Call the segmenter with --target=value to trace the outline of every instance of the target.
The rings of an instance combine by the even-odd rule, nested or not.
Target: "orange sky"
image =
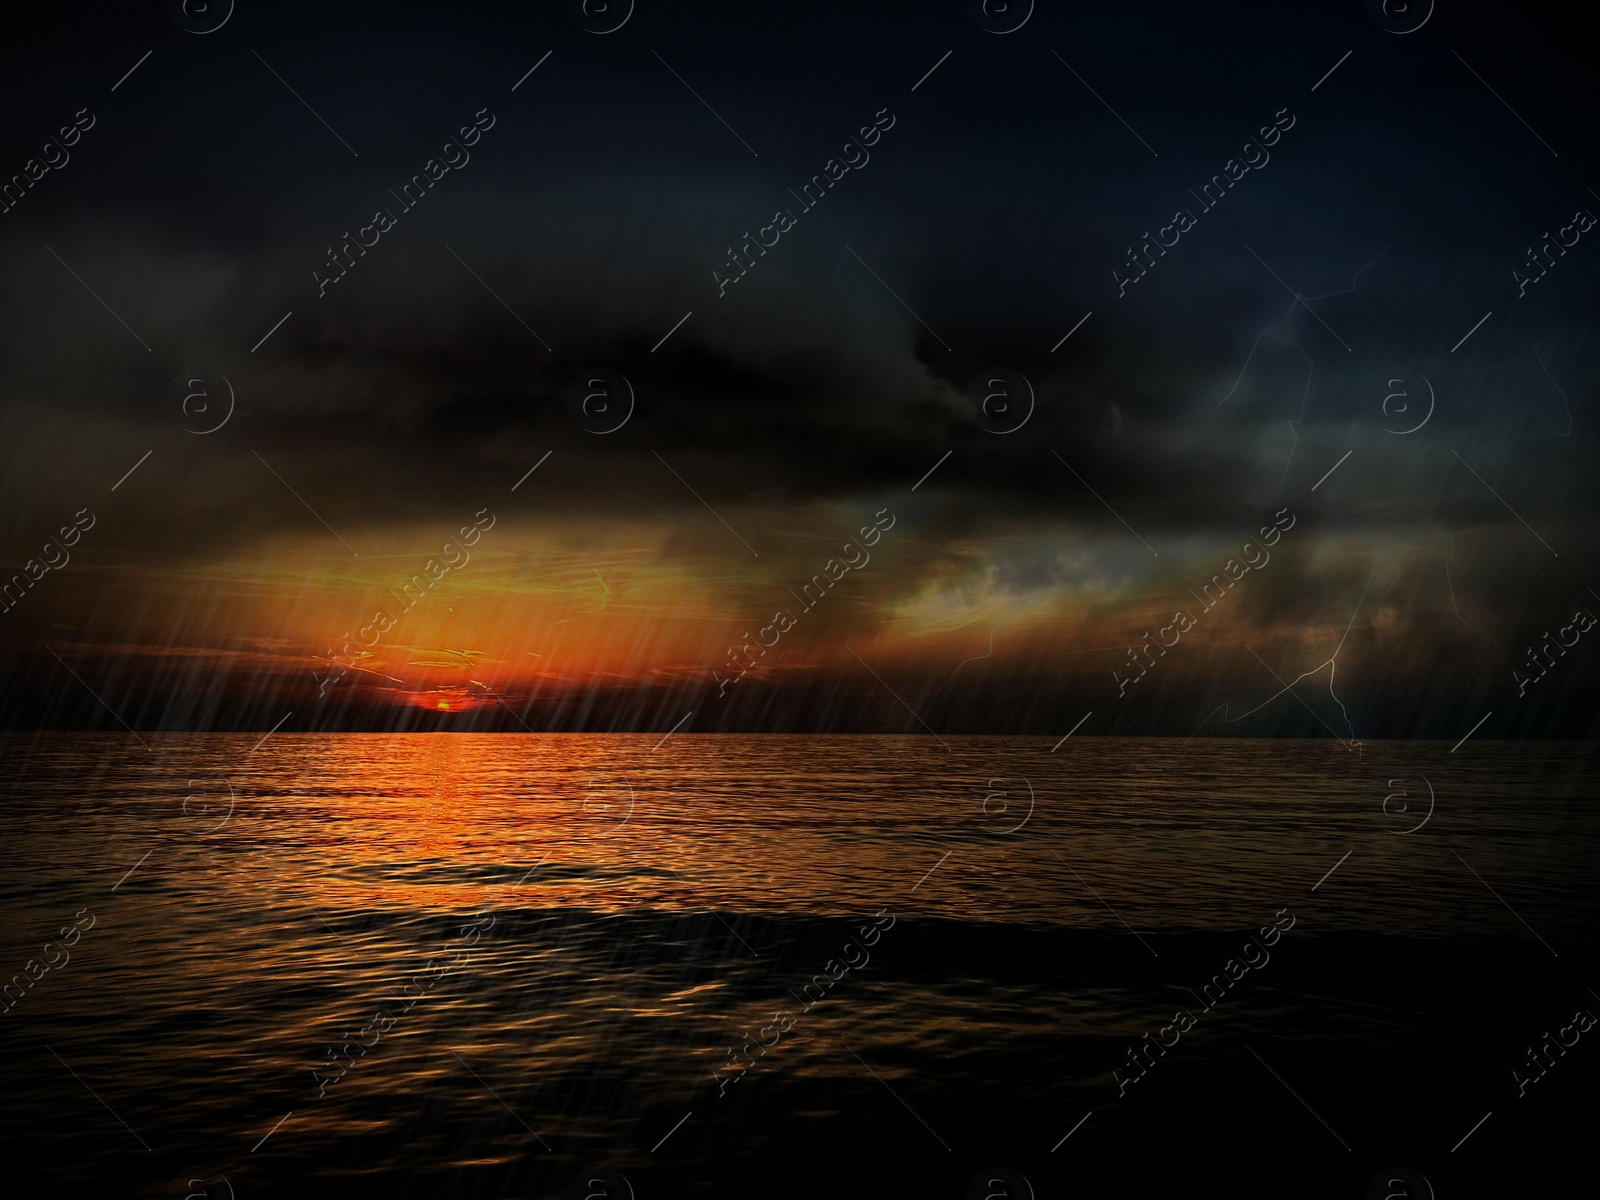
[[[1008,540],[933,537],[905,510],[868,550],[858,532],[871,513],[827,506],[779,514],[753,506],[723,514],[769,549],[757,557],[710,517],[673,524],[600,518],[552,520],[505,505],[471,547],[458,547],[460,525],[405,523],[343,531],[346,544],[315,529],[223,547],[208,560],[157,569],[142,558],[95,566],[57,581],[53,639],[82,653],[112,650],[187,671],[288,678],[312,694],[356,694],[397,706],[457,712],[494,703],[636,685],[711,687],[738,674],[728,652],[750,638],[773,644],[747,668],[749,677],[775,683],[833,670],[861,674],[856,655],[908,700],[990,681],[1073,675],[1117,698],[1115,669],[1128,675],[1127,648],[1188,610],[1197,622],[1159,670],[1174,678],[1250,663],[1247,645],[1291,674],[1314,667],[1336,646],[1373,561],[1370,551],[1292,531],[1213,613],[1202,608],[1193,592],[1237,550],[1227,543],[1174,542],[1158,560],[1131,540],[1061,531]],[[1385,562],[1372,594],[1397,586],[1414,606],[1443,604],[1442,541],[1377,547]],[[1378,639],[1403,648],[1411,617],[1396,604],[1369,604],[1346,654],[1355,660]],[[859,562],[809,611],[795,593],[844,551]],[[439,578],[410,609],[400,600],[403,584],[428,572],[430,559]],[[364,656],[333,660],[363,637],[373,643]],[[795,622],[788,630],[770,624],[780,610]],[[386,631],[373,622],[380,610],[394,621]],[[1028,575],[1018,561],[1046,564]]]

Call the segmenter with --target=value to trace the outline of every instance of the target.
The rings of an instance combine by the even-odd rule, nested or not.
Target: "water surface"
[[[1237,1160],[1264,1164],[1245,1193],[1356,1195],[1390,1159],[1475,1186],[1514,1160],[1524,1120],[1552,1165],[1575,1152],[1559,1131],[1586,1114],[1599,1063],[1573,1058],[1524,1098],[1507,1081],[1526,1044],[1569,1016],[1590,983],[1596,910],[1588,877],[1596,846],[1593,752],[1584,746],[1303,741],[1054,739],[680,735],[139,735],[34,734],[6,741],[1,946],[7,974],[55,958],[5,1014],[4,1144],[16,1178],[160,1197],[190,1178],[254,1195],[565,1196],[574,1179],[621,1171],[639,1196],[964,1195],[973,1173],[996,1164],[1023,1172],[1040,1194],[1143,1194],[1130,1180],[1211,1186]],[[1294,926],[1209,1010],[1197,991],[1275,917]],[[1128,1047],[1169,1024],[1184,1008],[1195,1025],[1131,1087]],[[1490,1109],[1467,1164],[1449,1145]]]

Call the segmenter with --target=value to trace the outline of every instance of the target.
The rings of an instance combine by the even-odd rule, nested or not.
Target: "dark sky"
[[[1513,682],[1531,644],[1599,601],[1592,572],[1596,249],[1594,155],[1592,71],[1569,9],[1451,3],[1412,33],[1391,32],[1361,4],[1041,6],[1013,33],[988,32],[964,5],[639,5],[617,30],[589,33],[563,4],[360,7],[242,3],[215,32],[188,33],[156,3],[31,11],[7,32],[2,170],[23,176],[0,223],[0,392],[7,449],[0,498],[5,573],[25,578],[1,624],[6,723],[186,728],[383,726],[663,728],[693,710],[692,728],[1061,733],[1092,709],[1090,731],[1455,737],[1491,709],[1484,735],[1583,735],[1593,723],[1592,637],[1550,657],[1537,684]],[[322,685],[343,638],[485,507],[497,520],[478,549],[339,684]],[[568,389],[596,367],[622,373],[635,403],[621,428],[596,434],[572,418]],[[1189,597],[1283,508],[1295,527],[1211,612]],[[896,524],[812,613],[789,597],[883,509]],[[1034,401],[1025,425],[998,433],[968,390],[998,368],[1021,374]],[[728,649],[788,605],[797,627],[723,696]],[[1128,688],[1125,652],[1182,608],[1196,627]],[[26,563],[82,509],[96,519],[61,567],[29,580]],[[459,161],[410,209],[393,193],[446,155]],[[810,209],[795,194],[834,160],[838,180]],[[41,148],[78,114],[84,131],[62,151]],[[183,407],[197,377],[215,394],[205,413]],[[354,262],[319,296],[331,250]],[[27,186],[27,162],[71,157]]]

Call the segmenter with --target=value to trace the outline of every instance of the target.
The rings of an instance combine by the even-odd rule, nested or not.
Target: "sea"
[[[165,1197],[933,1198],[1210,1196],[1335,1197],[1594,1195],[1592,1143],[1600,1075],[1600,1006],[1594,868],[1600,823],[1591,743],[893,736],[20,733],[0,739],[0,1054],[0,1163],[11,1194]]]

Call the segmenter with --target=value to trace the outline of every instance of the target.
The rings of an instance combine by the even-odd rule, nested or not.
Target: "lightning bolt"
[[[1341,641],[1330,658],[1286,683],[1260,657],[1252,648],[1252,652],[1283,686],[1280,690],[1258,705],[1242,713],[1237,717],[1231,716],[1230,706],[1226,703],[1213,710],[1201,724],[1201,728],[1218,712],[1223,712],[1225,723],[1235,723],[1248,717],[1266,707],[1286,693],[1292,693],[1316,716],[1315,712],[1293,689],[1298,682],[1321,671],[1325,667],[1329,668],[1328,690],[1332,699],[1340,708],[1351,736],[1348,743],[1317,717],[1318,721],[1350,750],[1361,744],[1355,741],[1355,731],[1349,717],[1347,708],[1334,691],[1337,667],[1337,659],[1363,603],[1377,568],[1375,563]]]

